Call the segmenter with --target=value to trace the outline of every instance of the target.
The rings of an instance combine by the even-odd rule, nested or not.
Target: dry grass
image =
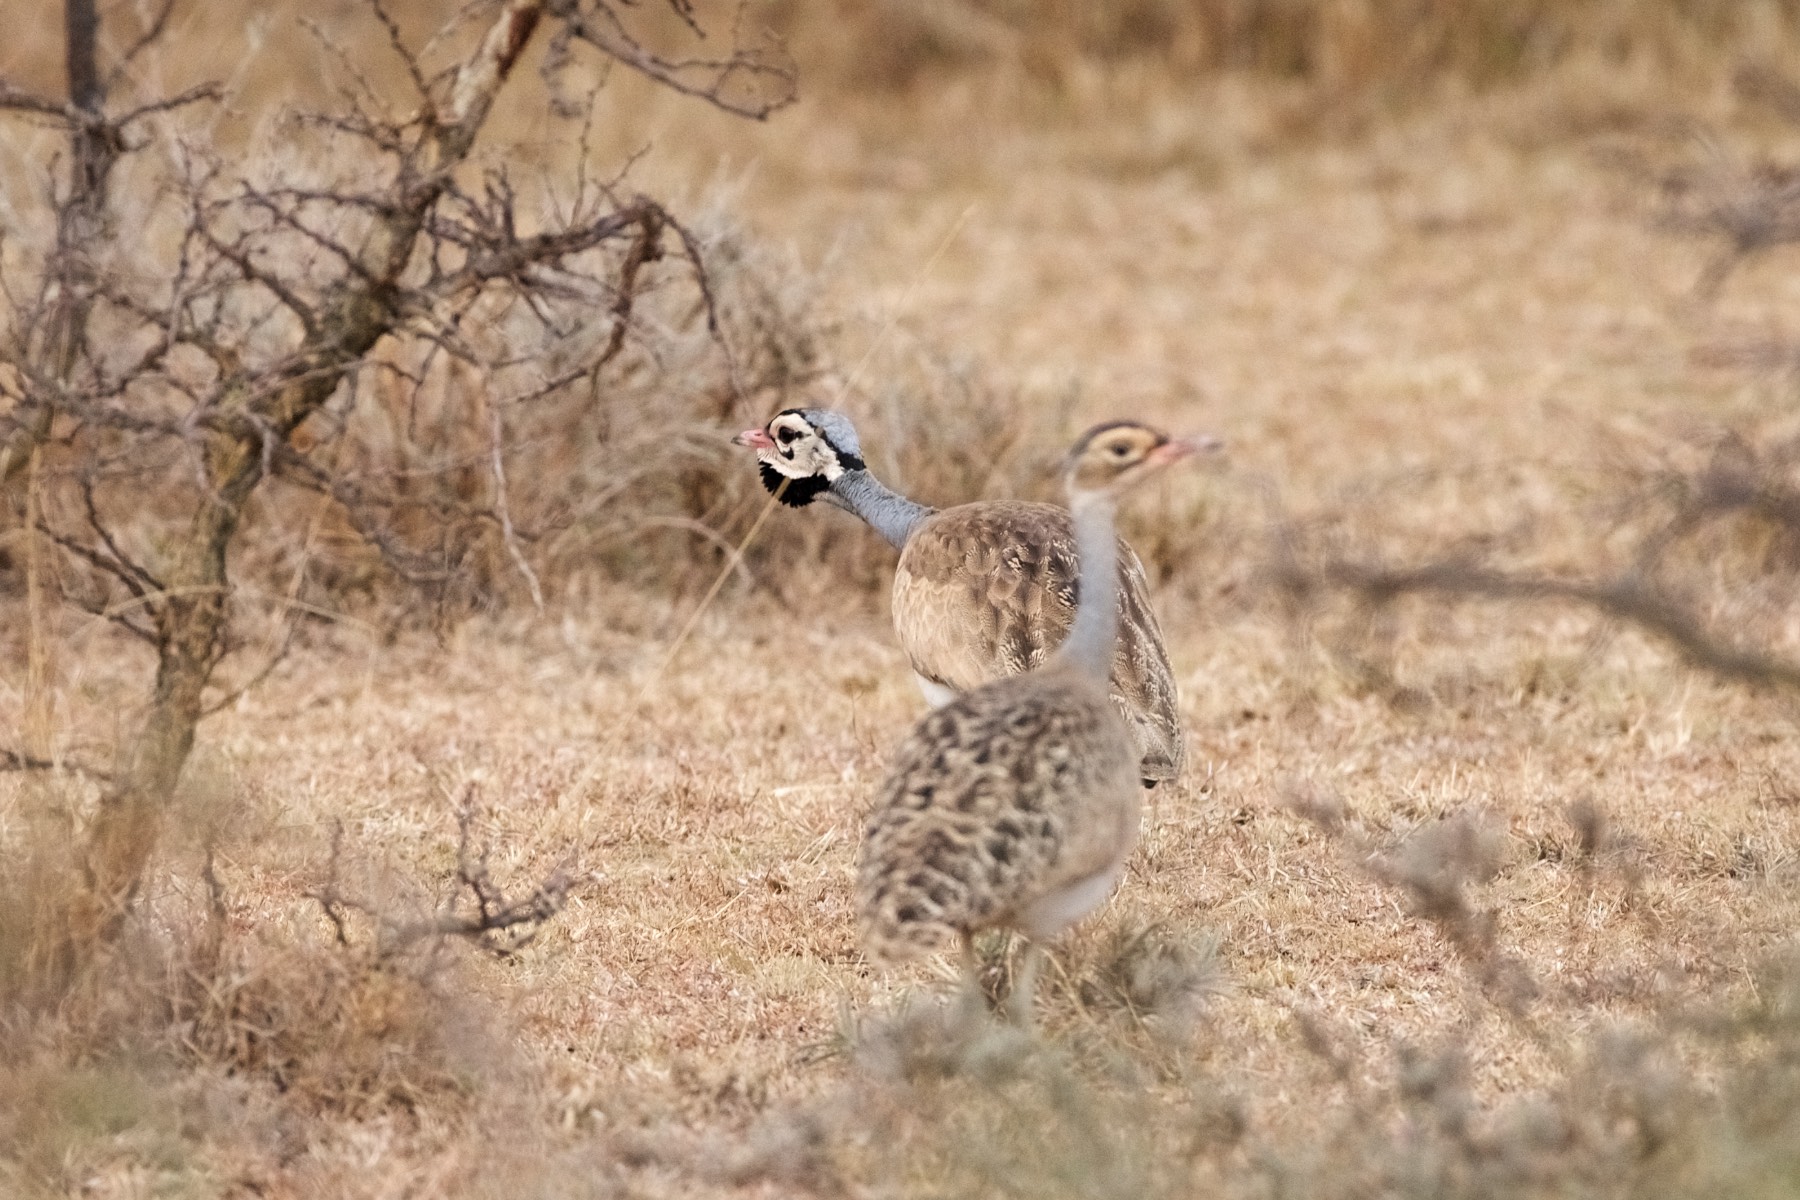
[[[1046,98],[1067,100],[1105,86],[1104,76],[1135,65],[1188,76],[1224,71],[1250,72],[1298,82],[1356,106],[1415,100],[1445,85],[1477,89],[1528,77],[1577,59],[1703,72],[1722,55],[1772,50],[1771,40],[1794,34],[1799,10],[1785,0],[1729,7],[1679,0],[1629,5],[1600,1],[1502,3],[1495,0],[1247,0],[1226,4],[1142,0],[1094,6],[1074,0],[936,0],[926,3],[830,3],[830,20],[819,19],[819,6],[777,2],[770,9],[772,24],[795,41],[803,56],[834,83],[902,89],[966,75],[973,69],[1011,77]]]
[[[1125,412],[1228,436],[1230,466],[1147,497],[1133,532],[1166,579],[1161,599],[1192,743],[1190,778],[1163,796],[1118,898],[1068,940],[1044,975],[1045,1043],[1034,1048],[946,1006],[948,964],[877,977],[855,953],[849,871],[866,798],[919,706],[880,611],[888,554],[838,513],[776,513],[749,568],[758,586],[728,591],[666,673],[666,643],[720,559],[591,524],[533,551],[555,584],[539,617],[495,557],[492,612],[464,622],[310,622],[271,679],[206,724],[185,811],[163,849],[133,937],[60,1011],[12,1017],[0,1058],[0,1189],[12,1194],[519,1195],[1784,1195],[1793,1189],[1800,997],[1786,958],[1800,913],[1800,766],[1791,703],[1695,676],[1639,635],[1555,606],[1407,603],[1381,632],[1382,686],[1342,652],[1358,610],[1325,607],[1298,628],[1263,581],[1278,513],[1399,554],[1478,544],[1541,568],[1607,562],[1620,479],[1703,461],[1728,430],[1774,453],[1792,436],[1792,378],[1717,365],[1719,344],[1792,332],[1800,285],[1780,251],[1744,265],[1709,304],[1693,296],[1709,252],[1653,229],[1640,188],[1595,151],[1626,137],[1647,145],[1674,109],[1792,158],[1792,135],[1723,87],[1732,64],[1715,55],[1679,90],[1634,66],[1571,61],[1525,84],[1325,141],[1293,140],[1290,92],[1234,77],[1182,89],[1119,68],[1056,119],[1001,120],[962,77],[894,101],[820,90],[765,129],[731,128],[614,82],[633,123],[596,137],[597,157],[655,140],[637,185],[694,199],[721,173],[745,258],[739,300],[796,362],[794,392],[846,383],[875,465],[928,499],[1043,491],[1038,465],[1083,421]],[[334,862],[371,909],[400,919],[435,908],[457,871],[456,802],[476,789],[496,878],[526,888],[561,866],[586,883],[533,944],[502,958],[451,945],[400,968],[336,939],[315,898]],[[100,767],[146,665],[106,629],[66,616],[51,627],[54,752]],[[60,804],[78,829],[87,795],[79,781],[0,775],[0,972],[15,959],[38,877],[19,866]],[[760,503],[746,464],[695,436],[650,497],[732,538]],[[1748,531],[1693,568],[1728,616],[1767,607],[1792,568]],[[661,394],[647,384],[619,441],[550,457],[529,486],[578,508],[630,454]],[[0,597],[0,730],[24,723],[27,635],[16,593]],[[569,146],[521,100],[508,125],[519,172],[566,165]],[[429,396],[446,421],[479,396],[447,385]],[[323,606],[359,606],[355,586],[320,583]],[[749,414],[715,410],[692,420],[723,435]],[[1757,626],[1791,651],[1793,622]],[[211,847],[221,911],[201,871]]]

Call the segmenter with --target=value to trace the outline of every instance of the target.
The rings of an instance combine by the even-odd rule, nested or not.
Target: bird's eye
[[[1124,443],[1114,443],[1110,448],[1112,456],[1116,458],[1125,458],[1129,452],[1129,448]]]
[[[776,431],[776,439],[785,445],[794,441],[800,436],[798,431],[789,426],[783,426]]]

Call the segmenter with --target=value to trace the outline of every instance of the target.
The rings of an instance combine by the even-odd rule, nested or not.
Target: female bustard
[[[1031,939],[1009,1005],[1016,1019],[1028,1026],[1040,944],[1090,912],[1111,892],[1137,839],[1142,801],[1136,741],[1110,696],[1109,681],[1119,623],[1114,509],[1120,494],[1159,469],[1213,443],[1202,439],[1174,440],[1144,425],[1125,422],[1096,426],[1077,443],[1066,462],[1065,481],[1075,532],[1081,602],[1065,641],[1041,668],[985,683],[926,715],[899,749],[867,825],[858,871],[857,900],[862,943],[871,960],[890,963],[933,950],[955,935],[961,939],[965,970],[973,971],[973,934],[990,927],[1013,928]]]
[[[1014,501],[979,501],[937,511],[899,495],[874,478],[863,460],[855,428],[841,411],[791,408],[776,415],[765,427],[739,433],[733,442],[757,450],[763,484],[786,504],[797,508],[822,499],[863,519],[901,553],[893,585],[892,610],[896,632],[926,698],[936,707],[982,683],[1036,668],[1060,645],[1068,632],[1076,607],[1076,546],[1068,511],[1056,505]],[[1111,672],[1111,693],[1132,730],[1145,787],[1179,776],[1186,758],[1175,685],[1140,560],[1122,543],[1117,602],[1121,620]]]

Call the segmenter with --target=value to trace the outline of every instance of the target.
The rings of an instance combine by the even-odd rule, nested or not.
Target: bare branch
[[[162,38],[167,29],[167,25],[174,8],[175,0],[164,0],[137,39],[128,47],[107,77],[103,88],[110,93],[124,77],[128,69],[137,57]]]
[[[329,253],[351,271],[361,277],[365,284],[374,285],[376,281],[355,251],[337,240],[309,226],[294,213],[280,206],[273,196],[248,188],[243,197],[252,206],[265,213],[279,225],[292,230]],[[346,198],[341,196],[315,197],[329,200],[342,207]]]
[[[303,299],[286,281],[273,271],[265,270],[252,263],[249,252],[228,244],[207,228],[201,228],[200,234],[210,248],[238,268],[245,278],[259,285],[276,297],[282,305],[300,321],[310,341],[318,340],[320,317],[314,307]]]
[[[333,821],[326,879],[320,886],[306,891],[303,895],[319,904],[324,915],[333,926],[338,946],[347,949],[352,945],[344,912],[347,908],[362,911],[362,907],[346,900],[339,888],[339,877],[343,855],[343,823],[341,819]]]
[[[1634,576],[1601,583],[1522,573],[1510,573],[1467,563],[1432,563],[1402,568],[1339,559],[1323,565],[1318,577],[1331,586],[1356,593],[1378,606],[1405,595],[1420,594],[1490,599],[1557,600],[1577,603],[1633,624],[1665,641],[1691,664],[1736,682],[1800,693],[1800,664],[1784,661],[1762,650],[1737,646],[1707,628],[1699,616]]]
[[[1800,662],[1778,649],[1791,622],[1791,593],[1772,578],[1767,587],[1697,588],[1701,577],[1685,567],[1697,555],[1716,562],[1717,538],[1734,536],[1739,527],[1714,528],[1732,520],[1777,546],[1800,546],[1800,488],[1793,483],[1800,444],[1785,440],[1762,450],[1736,435],[1717,439],[1705,464],[1690,469],[1631,473],[1635,483],[1610,505],[1597,530],[1615,566],[1553,571],[1501,565],[1489,543],[1397,563],[1387,556],[1333,545],[1328,526],[1311,531],[1290,522],[1278,523],[1271,577],[1298,614],[1322,594],[1339,593],[1354,597],[1363,608],[1357,628],[1380,634],[1396,600],[1409,596],[1573,604],[1640,630],[1674,651],[1683,662],[1734,683],[1800,694]],[[1745,603],[1761,594],[1771,620],[1746,622]],[[1385,684],[1385,671],[1360,660],[1356,664]],[[1725,618],[1708,611],[1714,605],[1731,605]],[[1745,562],[1751,572],[1785,568]]]
[[[1768,160],[1746,161],[1710,132],[1696,128],[1690,138],[1697,160],[1653,174],[1659,195],[1658,225],[1675,234],[1719,241],[1719,248],[1696,282],[1695,294],[1704,300],[1714,297],[1739,265],[1778,246],[1800,242],[1800,169]]]
[[[436,290],[444,297],[467,291],[486,283],[502,279],[517,279],[529,267],[552,263],[590,249],[616,237],[636,224],[651,229],[661,228],[661,212],[655,205],[646,204],[610,214],[588,225],[523,238],[511,237],[484,239],[488,244],[471,248],[468,262],[463,269],[445,278]]]
[[[737,357],[720,323],[717,302],[698,242],[686,225],[671,218],[667,222],[681,238],[686,255],[694,270],[695,283],[700,292],[706,314],[707,328],[724,357],[732,391],[733,407],[744,402],[745,391]]]
[[[117,580],[139,601],[154,601],[142,585],[132,567],[116,559],[109,553],[103,553],[84,542],[65,535],[40,520],[38,529],[60,547]]]
[[[650,51],[627,27],[614,0],[550,0],[548,10],[563,22],[552,54],[565,47],[568,39],[583,41],[622,64],[682,94],[702,99],[726,111],[761,121],[797,98],[797,72],[780,47],[772,44],[762,49],[735,48],[723,57],[669,58]],[[697,35],[702,35],[685,0],[671,0],[669,5]]]
[[[495,507],[499,517],[503,542],[510,556],[528,585],[535,607],[540,614],[544,611],[544,600],[539,579],[520,549],[507,502],[506,479],[503,456],[503,434],[499,410],[490,404],[491,455],[492,471],[495,484]]]
[[[0,80],[0,110],[26,112],[54,118],[72,127],[87,128],[97,123],[93,114],[88,113],[68,102],[52,99],[22,90],[4,80]]]
[[[544,5],[528,0],[510,0],[499,19],[492,25],[478,52],[463,64],[453,80],[447,107],[435,123],[442,162],[448,163],[463,158],[478,126],[483,122],[501,83],[506,79],[540,21]]]
[[[511,896],[492,879],[489,866],[490,848],[476,845],[474,788],[469,786],[458,808],[457,866],[452,890],[436,913],[425,919],[395,922],[372,904],[345,895],[339,882],[344,857],[342,827],[335,823],[325,881],[305,894],[319,904],[342,946],[351,947],[354,943],[348,915],[358,913],[375,927],[374,954],[378,960],[395,960],[419,947],[451,939],[467,941],[489,953],[505,958],[527,947],[548,922],[560,914],[576,882],[564,869],[554,871],[523,896]]]
[[[59,532],[41,522],[36,528],[61,549],[107,575],[119,580],[142,607],[148,610],[154,620],[160,620],[160,593],[144,594],[126,570],[89,545]],[[160,630],[144,627],[131,619],[130,611],[105,604],[84,603],[77,597],[69,598],[89,614],[109,620],[152,646],[159,646],[162,640]]]
[[[215,83],[208,82],[194,86],[176,95],[152,101],[129,110],[111,122],[121,131],[145,117],[175,110],[205,101],[217,101],[223,98],[223,90]]]
[[[109,772],[64,759],[48,760],[0,747],[0,771],[9,772],[40,771],[65,771],[109,782],[112,777]]]
[[[644,265],[661,257],[660,235],[665,222],[663,213],[654,206],[644,206],[638,238],[634,241],[620,267],[616,298],[612,309],[614,324],[607,345],[600,355],[597,366],[610,362],[622,349],[636,294],[637,277]],[[709,296],[708,314],[710,323],[712,319]]]
[[[204,719],[231,707],[243,696],[262,684],[287,658],[291,650],[298,627],[298,622],[290,619],[286,623],[281,643],[262,666],[236,687],[226,692],[211,704],[203,708],[200,715]]]
[[[370,7],[386,32],[390,46],[403,65],[419,100],[429,103],[430,98],[430,88],[420,68],[417,56],[406,44],[397,24],[381,0],[369,0]]]
[[[413,584],[441,583],[450,576],[442,566],[404,546],[390,528],[372,518],[371,509],[383,507],[381,502],[367,494],[348,478],[324,472],[289,447],[282,445],[275,448],[275,473],[287,481],[336,501],[358,534],[380,553],[383,563],[402,578]]]
[[[99,516],[91,475],[84,474],[79,481],[89,526],[99,536],[112,560],[120,569],[119,576],[139,599],[143,599],[147,589],[164,590],[165,585],[119,548],[109,529]]]

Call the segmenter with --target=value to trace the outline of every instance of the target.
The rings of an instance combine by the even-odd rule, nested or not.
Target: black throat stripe
[[[765,489],[775,495],[785,481],[787,487],[778,494],[784,506],[799,508],[810,504],[821,493],[829,489],[829,482],[822,477],[816,475],[798,479],[792,479],[782,474],[767,463],[759,463],[760,475]]]

